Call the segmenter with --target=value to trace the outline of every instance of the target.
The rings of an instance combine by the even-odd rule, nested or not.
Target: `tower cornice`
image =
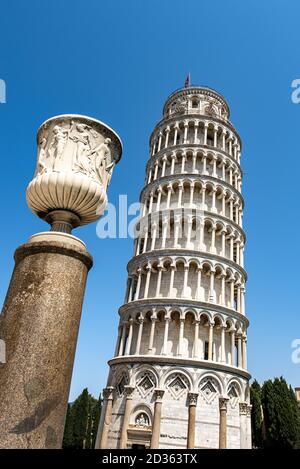
[[[236,165],[242,176],[243,176],[243,171],[241,166],[237,160],[227,152],[219,148],[215,148],[211,146],[197,143],[189,143],[185,144],[181,143],[181,144],[171,147],[163,148],[158,152],[150,156],[147,162],[146,168],[157,159],[158,159],[165,154],[170,155],[177,152],[182,151],[202,151],[212,155],[217,156],[218,153],[227,158],[234,164]]]
[[[168,96],[167,100],[164,105],[163,110],[164,113],[165,111],[168,106],[170,102],[176,95],[183,96],[189,96],[194,94],[197,95],[201,92],[202,95],[211,97],[220,100],[225,107],[227,111],[228,115],[229,118],[230,114],[230,110],[226,100],[225,99],[222,94],[221,94],[212,88],[205,86],[201,86],[194,85],[192,86],[179,88],[177,89]]]
[[[229,218],[222,215],[205,210],[200,210],[202,215],[207,218],[216,219],[221,222],[223,222],[228,225],[230,225],[240,233],[243,238],[245,244],[246,243],[247,237],[245,232],[242,227],[235,222]],[[146,218],[151,219],[152,217],[153,222],[157,220],[161,214],[162,219],[165,213],[169,213],[171,209],[164,209],[148,214],[143,217],[139,219],[138,223],[142,223]],[[182,208],[175,208],[171,210],[175,216],[182,212]],[[187,211],[193,213],[200,209],[196,208],[192,207]],[[201,251],[196,251],[199,252]]]
[[[215,116],[206,115],[206,114],[187,113],[185,114],[177,114],[173,116],[163,117],[155,126],[150,136],[149,141],[150,146],[152,141],[153,136],[159,129],[162,124],[169,125],[174,122],[189,120],[202,120],[220,124],[220,126],[228,126],[230,130],[234,133],[238,140],[240,145],[240,149],[242,150],[242,142],[239,134],[233,124],[228,120],[224,120]]]
[[[205,360],[201,360],[194,358],[163,356],[159,355],[140,355],[138,356],[133,355],[127,356],[116,357],[108,361],[109,366],[117,365],[122,364],[145,364],[160,365],[164,366],[167,365],[179,367],[182,366],[190,366],[194,367],[198,369],[220,371],[230,373],[234,375],[244,377],[242,378],[250,379],[251,375],[246,371],[234,366],[226,365],[217,362]]]
[[[206,181],[214,183],[217,183],[222,186],[222,184],[226,188],[233,192],[238,196],[242,203],[244,209],[244,199],[241,193],[231,185],[222,179],[207,175],[198,174],[194,173],[179,173],[171,176],[167,176],[161,177],[144,186],[144,187],[140,194],[140,201],[142,201],[143,195],[152,189],[152,188],[157,186],[166,181],[173,181],[185,179],[189,178],[194,180],[198,180],[200,182]]]
[[[249,322],[248,318],[244,315],[230,308],[213,303],[185,298],[186,299],[172,298],[148,298],[146,299],[141,299],[137,300],[127,303],[123,304],[119,309],[119,315],[122,316],[130,311],[135,311],[144,309],[157,308],[167,308],[180,307],[188,309],[198,309],[204,312],[207,311],[212,311],[229,316],[243,323],[247,327],[249,326]]]
[[[128,274],[130,270],[144,261],[145,263],[151,259],[157,259],[165,257],[175,258],[174,257],[180,258],[189,257],[192,259],[212,260],[226,265],[236,270],[242,275],[246,283],[247,279],[247,274],[245,270],[239,265],[235,262],[222,256],[215,254],[209,253],[205,251],[199,251],[181,248],[165,248],[142,253],[138,255],[133,257],[127,264],[127,268]]]

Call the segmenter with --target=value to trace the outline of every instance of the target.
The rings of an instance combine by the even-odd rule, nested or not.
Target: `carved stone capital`
[[[103,396],[105,400],[112,400],[113,398],[113,393],[115,388],[111,386],[107,386],[109,387],[103,389]]]
[[[248,404],[245,402],[240,402],[239,405],[239,411],[240,415],[247,415],[248,408]]]
[[[228,412],[227,411],[227,403],[229,400],[229,398],[225,397],[219,397],[219,407],[220,411]]]
[[[156,388],[154,391],[154,397],[155,395],[156,402],[162,402],[162,399],[165,391],[162,389]]]
[[[188,394],[188,398],[189,406],[195,406],[197,405],[198,393],[195,393],[191,392]]]
[[[127,399],[132,399],[134,390],[135,390],[135,387],[134,387],[130,385],[125,385],[124,388],[124,392]]]

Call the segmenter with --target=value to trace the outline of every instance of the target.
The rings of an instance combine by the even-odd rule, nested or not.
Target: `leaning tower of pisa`
[[[168,97],[163,109],[163,115],[150,136],[150,154],[146,169],[145,185],[141,193],[141,218],[138,224],[133,256],[128,265],[128,281],[125,301],[119,310],[120,320],[115,355],[109,362],[110,369],[107,386],[104,390],[104,405],[98,431],[97,446],[101,448],[251,448],[251,427],[246,343],[248,322],[245,312],[245,284],[247,277],[244,267],[244,252],[245,238],[242,223],[244,201],[241,192],[242,172],[240,164],[241,143],[239,135],[230,121],[229,106],[221,95],[209,87],[191,86],[176,91]]]

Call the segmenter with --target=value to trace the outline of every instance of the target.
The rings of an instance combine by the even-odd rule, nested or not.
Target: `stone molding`
[[[171,308],[175,306],[180,306],[186,308],[197,309],[201,309],[201,311],[205,312],[205,310],[211,311],[212,310],[218,313],[224,314],[232,317],[240,321],[247,327],[249,326],[249,321],[247,317],[236,311],[214,303],[202,302],[198,300],[185,299],[171,298],[151,298],[143,300],[136,300],[126,303],[119,308],[119,314],[121,318],[125,314],[132,309],[135,311],[141,310],[143,308],[149,310],[149,307],[154,308],[168,307]]]
[[[217,362],[205,360],[200,360],[196,358],[189,358],[177,356],[175,357],[171,357],[160,355],[138,355],[125,355],[127,356],[116,357],[108,361],[108,365],[110,366],[130,364],[134,363],[136,365],[140,364],[165,365],[175,365],[179,367],[188,366],[194,367],[197,369],[211,370],[227,372],[233,375],[240,376],[249,380],[252,376],[245,370],[237,367],[224,364]]]
[[[201,182],[208,182],[217,183],[221,186],[223,186],[231,191],[241,200],[243,209],[245,204],[244,199],[241,193],[231,185],[227,182],[219,178],[214,177],[209,175],[205,175],[194,173],[176,173],[172,175],[160,177],[145,185],[140,195],[140,202],[142,202],[142,199],[149,195],[153,189],[156,189],[156,186],[160,186],[162,183],[167,182],[169,183],[173,181],[177,183],[177,180],[188,179],[194,179]],[[173,209],[168,209],[169,211]],[[223,217],[227,219],[227,217]],[[180,209],[180,207],[177,208]]]
[[[229,400],[229,398],[227,397],[221,396],[223,397],[219,397],[219,409],[222,411],[227,411],[227,404]]]
[[[168,156],[170,156],[178,151],[197,151],[202,150],[208,153],[213,153],[216,158],[218,156],[214,153],[219,153],[223,156],[229,159],[232,163],[236,165],[240,173],[241,177],[242,177],[244,173],[240,164],[234,157],[221,148],[217,148],[212,146],[198,143],[180,143],[182,144],[174,145],[162,148],[157,152],[153,155],[149,156],[146,166],[146,172],[148,174],[149,166],[156,163],[161,157],[164,158],[168,152]]]
[[[60,254],[71,257],[77,259],[85,264],[89,271],[93,264],[93,258],[88,252],[81,249],[72,248],[69,244],[61,242],[51,241],[46,242],[32,242],[24,244],[18,247],[14,254],[14,258],[17,265],[20,262],[29,255],[33,255],[41,253],[47,253]]]
[[[242,142],[238,133],[233,124],[228,120],[224,120],[218,117],[205,114],[184,113],[182,114],[176,114],[173,116],[163,117],[156,125],[149,138],[149,144],[151,145],[154,135],[161,131],[162,124],[165,124],[166,126],[179,121],[192,120],[201,120],[219,124],[222,128],[227,126],[237,139],[239,143],[241,151],[242,149]],[[200,144],[197,145],[200,146]]]
[[[150,251],[135,256],[128,262],[127,267],[127,272],[129,273],[131,269],[138,268],[140,263],[142,259],[156,259],[162,257],[187,257],[209,259],[216,260],[217,262],[227,264],[227,266],[230,266],[240,273],[243,278],[247,281],[247,274],[245,270],[240,265],[235,262],[230,260],[225,257],[203,251],[197,251],[181,248],[182,249],[174,248],[163,249]]]

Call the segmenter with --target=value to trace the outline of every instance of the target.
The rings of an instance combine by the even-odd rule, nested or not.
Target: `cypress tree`
[[[289,391],[291,402],[292,411],[293,415],[293,420],[295,423],[295,436],[296,434],[295,441],[295,449],[300,449],[300,412],[296,398],[295,393],[292,387],[290,385],[289,390]]]
[[[262,400],[264,423],[263,421],[264,433],[264,447],[268,448],[274,446],[274,436],[276,433],[276,427],[275,420],[276,420],[274,392],[272,380],[267,380],[262,387]]]
[[[264,445],[267,448],[275,448],[290,449],[294,448],[299,444],[300,428],[299,412],[296,408],[297,403],[294,392],[287,384],[283,377],[275,378],[273,383],[270,379],[264,383],[262,390],[262,401],[264,413],[266,431],[266,435]]]
[[[95,400],[90,394],[89,396],[88,415],[87,425],[86,430],[86,436],[84,449],[91,449],[92,447],[92,430],[93,418],[92,414],[93,406],[93,401]]]
[[[69,402],[67,409],[65,425],[63,440],[62,449],[67,449],[72,448],[73,442],[73,416],[71,404]]]
[[[101,414],[103,400],[101,394],[100,395],[97,401],[96,399],[92,410],[92,417],[93,423],[92,421],[91,438],[92,441],[91,446],[93,448],[95,448],[96,438],[97,436],[98,426]]]
[[[95,447],[96,438],[103,400],[101,394],[98,400],[89,394],[87,389],[84,389],[83,391],[72,404],[68,403],[63,441],[63,448],[84,449],[89,449]]]
[[[263,420],[262,415],[261,390],[259,383],[255,380],[252,384],[250,388],[250,400],[252,407],[251,416],[252,438],[252,446],[255,448],[262,448],[263,444],[262,431]]]
[[[89,395],[86,387],[81,394],[76,400],[73,405],[72,410],[74,423],[73,426],[73,447],[77,449],[81,449],[85,447],[87,427],[88,423],[89,405]]]

